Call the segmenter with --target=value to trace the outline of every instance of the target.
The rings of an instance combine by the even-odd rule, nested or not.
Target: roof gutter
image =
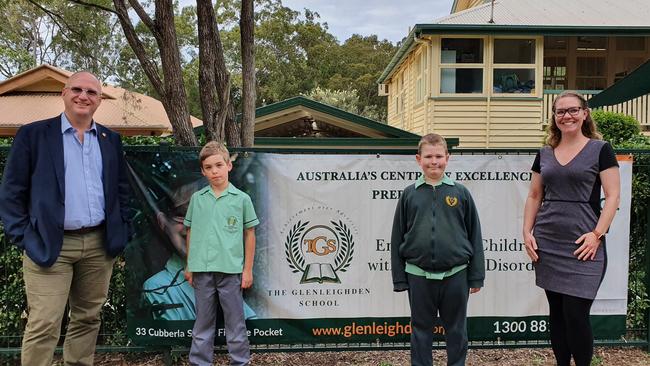
[[[582,26],[560,25],[526,25],[496,24],[487,23],[483,24],[416,24],[415,29],[419,35],[450,34],[495,34],[512,35],[512,34],[553,36],[568,35],[627,35],[631,36],[650,35],[650,26],[608,26],[594,25]]]
[[[540,35],[547,36],[554,35],[558,36],[577,35],[575,34],[596,36],[627,35],[634,36],[643,35],[650,36],[650,26],[635,26],[631,27],[609,26],[576,26],[554,25],[522,25],[492,24],[489,23],[485,24],[416,24],[384,70],[380,77],[378,78],[377,83],[381,84],[391,77],[395,70],[414,47],[420,35],[427,34],[505,34]]]

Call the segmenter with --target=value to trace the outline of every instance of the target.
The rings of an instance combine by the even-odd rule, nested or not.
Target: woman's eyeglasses
[[[564,116],[567,113],[574,117],[578,115],[579,113],[583,108],[581,107],[573,107],[575,108],[564,109],[560,109],[556,110],[553,112],[555,116],[555,117],[560,118]]]

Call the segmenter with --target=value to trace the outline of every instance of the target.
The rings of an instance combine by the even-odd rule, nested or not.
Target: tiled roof
[[[6,80],[0,83],[0,128],[15,128],[33,121],[49,118],[63,112],[64,106],[60,95],[60,91],[71,73],[48,65],[42,65],[36,68]],[[172,133],[172,128],[163,106],[161,102],[148,96],[105,84],[102,88],[104,97],[94,116],[95,120],[110,128],[123,131],[134,129],[159,133]],[[191,117],[193,127],[201,125],[202,121],[196,118]]]

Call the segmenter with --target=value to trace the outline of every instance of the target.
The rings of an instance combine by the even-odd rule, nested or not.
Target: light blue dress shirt
[[[72,230],[100,225],[105,219],[105,204],[102,177],[102,157],[99,144],[96,125],[93,121],[90,129],[84,132],[83,144],[78,138],[76,129],[72,127],[66,116],[63,112],[61,118],[61,129],[63,142],[65,181],[65,207],[64,230]]]

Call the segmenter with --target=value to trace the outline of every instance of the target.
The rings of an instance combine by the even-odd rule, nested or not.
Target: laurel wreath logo
[[[298,221],[291,229],[288,233],[285,242],[285,252],[286,258],[293,273],[302,272],[304,271],[305,260],[300,250],[300,245],[299,241],[301,235],[305,230],[310,221],[303,222]]]
[[[305,260],[303,255],[300,250],[300,238],[310,221],[303,222],[299,221],[289,230],[285,240],[285,255],[288,263],[293,273],[304,272],[305,268]],[[340,251],[336,256],[334,262],[334,271],[346,272],[352,261],[354,252],[354,243],[351,231],[340,219],[339,222],[331,221],[331,223],[340,237]]]
[[[335,271],[346,272],[347,268],[350,266],[354,251],[353,247],[354,243],[350,229],[339,219],[339,222],[331,221],[332,225],[333,225],[340,237],[341,245],[341,250],[337,255],[335,259]]]

